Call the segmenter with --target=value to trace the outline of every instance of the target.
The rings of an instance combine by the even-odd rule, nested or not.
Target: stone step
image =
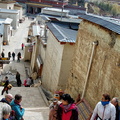
[[[24,109],[25,107],[25,111],[24,118],[26,120],[37,120],[35,119],[42,120],[47,120],[48,118],[49,110],[48,106],[47,106],[45,101],[43,97],[43,95],[40,90],[41,89],[39,89],[36,87],[13,87],[10,91],[9,89],[9,93],[10,93],[14,96],[16,94],[21,94],[22,96],[22,100],[21,104]],[[4,97],[4,96],[7,93],[3,93],[5,94],[3,95],[0,95],[0,99]],[[0,87],[0,91],[2,91],[3,87]]]

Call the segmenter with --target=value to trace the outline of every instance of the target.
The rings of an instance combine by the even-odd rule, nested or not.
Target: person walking
[[[57,112],[57,120],[78,120],[78,109],[76,105],[74,103],[73,97],[72,99],[71,96],[68,94],[63,94],[61,98],[62,100],[62,102],[59,106]]]
[[[20,73],[18,71],[16,74],[17,86],[20,87],[21,87],[21,82],[22,84],[20,77]]]
[[[111,101],[111,103],[115,106],[116,110],[116,119],[114,120],[120,120],[120,107],[118,103],[119,102],[117,97],[114,97]]]
[[[22,51],[24,47],[24,43],[21,44],[22,49]]]
[[[11,56],[11,52],[8,52],[8,57],[10,61]]]
[[[20,51],[17,55],[17,59],[18,57],[17,61],[20,62],[21,55]]]
[[[3,51],[2,51],[1,55],[3,59],[5,56],[5,55]]]
[[[5,82],[4,87],[1,94],[2,96],[6,90],[7,95],[8,93],[8,89],[9,81],[7,75],[5,78]]]
[[[10,104],[12,108],[12,110],[16,111],[15,112],[15,116],[16,120],[23,120],[23,117],[25,110],[20,104],[22,100],[22,96],[20,94],[16,94],[15,97],[15,98]]]
[[[114,105],[110,103],[110,95],[108,94],[103,94],[102,96],[102,100],[101,101],[96,104],[98,105],[96,105],[90,120],[95,120],[96,117],[96,120],[115,120],[116,116],[116,110]]]
[[[12,52],[13,62],[15,59],[15,54],[16,53]]]

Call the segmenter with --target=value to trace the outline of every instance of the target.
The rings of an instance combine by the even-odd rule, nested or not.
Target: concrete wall
[[[15,29],[17,29],[19,25],[19,14],[15,14],[7,13],[0,12],[0,18],[7,19],[5,18],[9,18],[13,19],[13,23],[12,21],[11,26]]]
[[[75,44],[71,45],[68,43],[67,42],[64,46],[63,57],[62,55],[62,59],[61,63],[62,61],[61,67],[60,76],[58,85],[59,89],[63,89],[64,90],[66,88],[67,82],[70,72],[70,70],[72,66],[72,63],[71,65],[73,56],[74,48]]]
[[[0,8],[10,9],[14,9],[14,3],[9,4],[5,3],[0,3]]]
[[[4,24],[4,28],[3,41],[7,41],[5,42],[9,43],[11,34],[9,33],[11,33],[10,30],[10,25],[6,24]]]
[[[40,41],[36,38],[38,37],[34,37],[34,41],[36,41],[34,45],[33,46],[33,50],[31,60],[31,73],[33,73],[35,69],[36,65],[37,60],[36,62],[36,60],[38,55],[39,47],[40,43],[39,45]]]
[[[50,31],[48,35],[49,36],[47,42],[47,46],[46,50],[45,59],[43,66],[42,79],[42,84],[44,87],[45,88],[49,90],[50,91],[55,91],[57,88],[60,75],[61,64],[63,51],[64,47],[64,45],[60,45],[60,44],[56,39]]]
[[[19,7],[15,6],[14,9],[19,11],[19,19],[22,19],[23,12],[22,7]]]
[[[91,67],[90,73],[88,79],[87,87],[84,98],[86,98],[88,102],[89,100],[90,105],[94,108],[95,104],[99,101],[100,101],[103,93],[110,93],[111,97],[115,96],[120,97],[119,90],[120,92],[120,75],[119,77],[120,69],[120,35],[116,34],[115,33],[100,26],[89,22],[87,21],[82,21],[80,25],[78,33],[77,42],[75,46],[75,52],[70,75],[68,81],[66,92],[70,93],[75,99],[79,93],[82,94],[85,83],[87,72],[88,67],[90,59],[91,53],[93,47],[92,42],[97,40],[99,43],[97,47],[95,48],[95,52],[93,57],[93,61]]]
[[[45,48],[41,42],[39,48],[39,53],[43,62],[45,61],[45,59],[46,47]]]

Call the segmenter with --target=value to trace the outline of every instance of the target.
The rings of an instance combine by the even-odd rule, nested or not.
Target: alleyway
[[[20,61],[21,62],[17,62],[17,53],[20,52],[21,52],[22,56],[22,59],[24,58],[24,50],[21,50],[21,43],[25,43],[28,33],[28,28],[31,22],[32,21],[27,19],[22,23],[21,23],[18,29],[19,30],[13,31],[13,35],[10,40],[9,45],[3,46],[4,51],[5,55],[7,58],[9,50],[11,52],[15,51],[16,55],[15,61],[12,61],[12,57],[11,59],[10,62],[11,60],[10,64],[5,64],[1,70],[2,73],[7,73],[5,72],[11,71],[12,73],[12,75],[7,74],[8,77],[10,81],[15,82],[16,82],[15,78],[15,74],[17,70],[20,73],[22,82],[27,78],[25,68],[28,67],[29,69],[29,63],[22,60]],[[17,93],[22,95],[23,97],[21,105],[25,108],[25,112],[24,119],[27,120],[47,120],[48,118],[49,109],[48,108],[43,98],[45,98],[44,94],[42,92],[41,88],[33,87],[27,87],[21,86],[23,87],[14,87],[8,92],[14,95],[17,94]],[[2,75],[0,75],[0,80],[4,79]],[[3,95],[0,95],[0,99],[4,97]],[[0,87],[0,91],[2,91],[3,87]],[[5,93],[4,94],[5,96]]]

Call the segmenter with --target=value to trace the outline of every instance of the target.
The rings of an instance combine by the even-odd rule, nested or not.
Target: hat
[[[58,102],[58,99],[54,98],[53,97],[53,102]]]

